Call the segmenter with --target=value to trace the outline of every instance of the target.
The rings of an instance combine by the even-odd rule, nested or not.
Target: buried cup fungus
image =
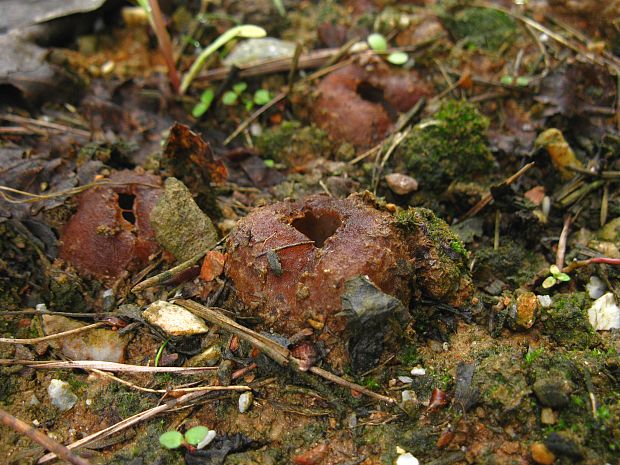
[[[412,233],[413,225],[404,228],[391,213],[378,207],[371,196],[355,194],[345,199],[336,199],[316,194],[297,201],[285,201],[257,209],[240,221],[228,240],[229,256],[224,270],[234,284],[238,296],[248,309],[263,321],[263,329],[271,330],[290,337],[309,327],[317,331],[315,339],[325,344],[329,352],[329,362],[340,366],[348,362],[356,369],[363,369],[376,363],[383,348],[384,337],[389,337],[390,321],[399,321],[401,326],[407,318],[406,308],[412,295],[416,269],[437,272],[435,268],[423,268],[411,250],[417,245],[412,240],[423,241],[428,255],[438,258],[430,252],[432,240],[422,232]],[[470,289],[458,289],[462,284],[460,278],[442,289],[439,298],[447,302],[458,293],[464,297]],[[428,297],[435,298],[433,286]],[[422,283],[433,282],[425,278]]]
[[[94,187],[80,195],[78,210],[65,227],[61,237],[60,257],[73,265],[80,273],[100,278],[111,277],[118,277],[124,270],[140,268],[148,264],[149,256],[159,250],[148,216],[162,192],[160,177],[148,174],[140,174],[129,171],[120,171],[109,178],[110,184]]]

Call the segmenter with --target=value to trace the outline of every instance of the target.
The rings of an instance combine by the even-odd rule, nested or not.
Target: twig
[[[117,423],[111,426],[66,446],[68,449],[72,449],[89,444],[94,441],[111,435],[117,432],[127,428],[135,424],[146,420],[180,405],[182,405],[191,400],[196,399],[206,394],[204,391],[202,392],[193,392],[184,395],[176,399],[173,399],[164,404],[160,405],[139,413]],[[45,463],[56,458],[56,454],[52,453],[44,456],[36,463],[40,464]]]
[[[285,366],[290,366],[297,371],[301,371],[301,361],[293,357],[288,349],[282,346],[274,341],[239,324],[222,314],[214,308],[205,307],[191,300],[176,300],[175,303],[182,306],[213,324],[221,327],[229,331],[254,345],[279,364]],[[351,389],[364,394],[374,399],[392,404],[396,401],[389,397],[378,394],[363,387],[355,383],[350,382],[328,371],[314,366],[307,370],[313,373],[341,386]]]
[[[461,218],[456,222],[459,223],[476,215],[494,199],[491,193],[488,193]],[[524,166],[517,172],[502,182],[501,184],[509,185],[513,183],[523,175],[530,169],[535,165],[535,162],[530,162]]]
[[[593,264],[603,264],[615,266],[620,266],[620,259],[615,258],[603,257],[594,257],[589,259],[583,260],[574,261],[568,264],[563,270],[564,273],[569,273],[578,268],[584,267]]]
[[[151,11],[151,15],[156,36],[157,37],[159,46],[167,66],[170,81],[175,93],[179,93],[180,84],[180,80],[173,55],[173,49],[168,32],[165,26],[162,13],[157,0],[148,0]]]
[[[85,360],[73,361],[40,361],[20,360],[0,359],[0,366],[22,365],[34,368],[45,369],[96,369],[108,372],[137,373],[168,373],[191,374],[202,373],[206,371],[212,371],[217,370],[217,367],[158,367],[133,365],[111,362]]]
[[[56,123],[31,118],[23,117],[18,115],[8,114],[0,114],[0,119],[25,125],[32,125],[54,130],[60,132],[65,133],[69,132],[81,136],[88,138],[91,138],[91,133],[87,131]]]
[[[46,336],[35,338],[18,339],[10,338],[0,338],[0,343],[19,344],[38,344],[38,343],[61,338],[71,335],[77,334],[89,330],[111,325],[112,324],[106,321],[102,321],[96,323],[71,330],[53,334]]]
[[[45,434],[5,411],[0,408],[0,422],[21,434],[23,434],[53,453],[63,460],[67,461],[75,465],[90,465],[89,461],[72,453],[68,448],[50,438]]]
[[[265,255],[271,251],[275,252],[286,249],[302,245],[313,244],[316,242],[311,240],[307,240],[305,241],[301,241],[276,247],[273,248],[263,252],[255,256],[255,258],[261,257],[261,256]]]
[[[158,285],[176,276],[177,274],[190,268],[201,259],[210,251],[225,241],[228,236],[225,236],[213,245],[182,263],[153,277],[149,278],[134,286],[131,290],[131,292],[136,293],[150,287]]]
[[[565,255],[568,237],[573,218],[571,215],[567,215],[564,221],[564,224],[559,238],[556,257],[556,265],[562,272],[564,265]]]

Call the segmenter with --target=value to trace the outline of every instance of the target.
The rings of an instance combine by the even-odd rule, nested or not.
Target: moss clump
[[[507,238],[503,238],[502,243],[496,251],[490,246],[481,249],[475,253],[476,263],[476,267],[474,270],[474,278],[477,283],[486,284],[498,279],[517,288],[529,282],[534,279],[539,271],[547,266],[545,259],[541,256],[512,241]]]
[[[472,384],[480,393],[479,401],[483,407],[488,407],[487,413],[495,416],[496,422],[507,423],[515,419],[525,425],[525,421],[532,421],[532,408],[529,399],[531,392],[526,376],[526,372],[523,366],[523,358],[521,353],[510,347],[503,347],[500,353],[491,353],[481,359],[479,365],[477,365]]]
[[[587,312],[589,300],[586,294],[582,292],[578,292],[559,296],[551,307],[543,311],[541,318],[543,325],[543,332],[549,336],[558,344],[571,349],[584,349],[591,348],[600,344],[600,338],[589,323]]]
[[[52,268],[51,272],[50,287],[50,308],[58,311],[87,312],[90,306],[86,305],[84,295],[87,293],[84,284],[78,275],[71,271],[64,271],[57,268]]]
[[[446,14],[441,19],[449,30],[453,37],[457,40],[464,40],[467,45],[493,51],[500,49],[504,44],[510,45],[516,36],[517,29],[515,20],[508,15],[502,12],[490,9],[482,8],[466,8],[454,14]]]
[[[461,307],[465,303],[472,291],[472,282],[466,267],[467,252],[462,242],[451,230],[445,221],[439,218],[430,210],[423,208],[410,208],[396,213],[397,225],[404,229],[408,237],[412,256],[415,260],[416,275],[415,279],[418,286],[427,297],[438,300],[445,301],[457,307]]]
[[[300,123],[296,121],[285,121],[281,125],[267,130],[256,140],[256,144],[262,155],[265,158],[274,160],[292,167],[303,164],[320,156],[328,156],[331,152],[331,145],[324,131],[313,126],[308,126],[302,127]]]
[[[412,175],[421,182],[422,188],[435,191],[444,191],[452,180],[471,180],[477,175],[487,173],[493,168],[494,160],[486,142],[486,134],[490,121],[478,111],[475,106],[465,101],[450,100],[443,103],[438,112],[430,119],[417,126],[398,148],[398,155],[403,158]]]

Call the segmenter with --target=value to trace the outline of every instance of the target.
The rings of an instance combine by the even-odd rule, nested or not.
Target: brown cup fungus
[[[313,327],[315,339],[324,343],[329,353],[328,362],[341,367],[349,362],[354,370],[366,368],[377,362],[384,343],[392,334],[390,321],[402,324],[408,320],[407,308],[411,297],[423,296],[459,307],[467,304],[472,291],[471,281],[465,265],[464,248],[445,223],[428,210],[412,209],[395,215],[378,207],[372,196],[355,194],[345,199],[336,199],[321,195],[313,195],[297,201],[286,201],[256,209],[238,223],[228,239],[228,257],[224,271],[233,283],[239,298],[251,313],[262,321],[261,328],[289,337]]]
[[[149,219],[150,212],[156,203],[162,191],[160,177],[148,174],[140,174],[129,171],[114,173],[108,180],[114,184],[91,188],[80,195],[78,209],[65,227],[61,237],[60,257],[74,266],[81,274],[93,276],[102,279],[119,277],[124,270],[134,270],[146,266],[151,255],[160,249],[156,241]]]
[[[313,106],[312,118],[315,124],[328,132],[331,138],[339,142],[347,142],[359,148],[364,148],[383,140],[398,112],[408,111],[424,96],[431,94],[431,87],[425,83],[417,72],[395,69],[379,61],[366,67],[355,64],[348,65],[332,73],[321,81],[318,87],[318,97]]]

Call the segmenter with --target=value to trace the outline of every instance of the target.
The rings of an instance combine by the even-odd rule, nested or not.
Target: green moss
[[[475,106],[465,101],[449,100],[444,102],[437,113],[430,119],[423,122],[416,127],[397,149],[397,155],[403,158],[411,174],[420,181],[422,188],[433,191],[444,191],[452,180],[472,180],[478,175],[487,174],[493,167],[494,161],[486,142],[486,134],[490,121],[478,111]]]
[[[397,224],[405,231],[412,250],[412,254],[416,260],[416,283],[427,296],[434,299],[446,301],[451,301],[451,305],[460,306],[464,303],[460,299],[466,298],[472,286],[467,267],[467,252],[462,242],[443,220],[438,217],[430,210],[423,208],[411,208],[396,213]]]
[[[332,150],[331,145],[324,131],[313,126],[306,126],[302,127],[300,123],[296,121],[286,121],[278,126],[267,130],[256,140],[256,145],[264,158],[271,159],[289,166],[294,166],[311,160],[321,156],[328,156]]]
[[[539,271],[547,266],[544,257],[536,254],[517,243],[506,238],[502,238],[502,243],[496,251],[492,246],[484,247],[475,253],[476,262],[476,266],[474,270],[474,278],[477,283],[490,282],[495,279],[499,279],[515,287],[518,287],[531,281],[536,276]]]
[[[587,313],[587,308],[590,302],[586,294],[582,292],[578,293],[573,293],[559,296],[552,306],[542,312],[541,319],[543,326],[543,332],[549,336],[557,343],[567,348],[576,349],[584,349],[591,348],[600,344],[601,340],[590,324]]]
[[[101,390],[95,397],[93,408],[96,413],[102,416],[106,416],[111,415],[113,419],[124,419],[143,411],[153,406],[154,402],[146,394],[131,390],[121,385],[115,384],[110,384]],[[157,444],[157,438],[154,443]]]
[[[413,366],[421,363],[422,359],[418,352],[417,347],[412,344],[406,346],[397,354],[397,358],[401,364],[408,366]]]
[[[484,8],[466,8],[454,14],[447,14],[440,17],[456,40],[463,40],[467,45],[488,50],[497,50],[506,45],[510,45],[516,37],[517,28],[515,20],[505,13],[495,10]]]

